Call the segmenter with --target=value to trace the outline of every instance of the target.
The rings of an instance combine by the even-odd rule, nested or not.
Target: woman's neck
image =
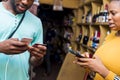
[[[120,36],[120,30],[118,30],[115,35],[118,36]]]

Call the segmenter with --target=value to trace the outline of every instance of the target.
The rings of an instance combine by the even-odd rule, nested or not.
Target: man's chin
[[[24,11],[17,11],[16,14],[21,14],[25,12],[26,12],[26,10]]]

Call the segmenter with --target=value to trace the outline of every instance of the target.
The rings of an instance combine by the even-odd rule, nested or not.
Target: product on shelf
[[[104,11],[105,17],[105,22],[108,22],[108,4],[106,4],[105,7]]]
[[[89,46],[91,47],[93,42],[94,33],[92,33],[90,38],[90,42]]]
[[[95,13],[94,13],[92,18],[92,22],[95,23],[99,21],[99,8],[98,8]]]
[[[87,45],[87,43],[89,38],[86,34],[83,38],[83,44]]]
[[[100,36],[100,31],[96,30],[95,29],[95,34],[93,38],[92,47],[92,48],[96,48],[97,49],[99,44]]]
[[[92,17],[91,8],[87,13],[86,17],[86,21],[84,22],[88,23],[92,22]]]
[[[77,38],[76,41],[79,42],[81,41],[82,37],[82,33],[80,33]]]

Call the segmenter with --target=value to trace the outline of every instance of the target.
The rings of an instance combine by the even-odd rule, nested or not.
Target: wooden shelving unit
[[[95,23],[91,21],[92,22],[86,22],[86,17],[88,16],[86,16],[89,10],[91,10],[92,17],[96,14],[98,13],[105,8],[105,5],[109,3],[109,0],[86,0],[82,2],[78,10],[77,23],[76,22],[77,26],[76,28],[79,30],[78,28],[82,29],[82,38],[80,42],[79,41],[80,47],[80,49],[79,50],[83,53],[87,51],[91,53],[91,52],[93,53],[98,49],[96,48],[92,48],[91,46],[92,42],[91,41],[91,37],[93,37],[93,33],[94,34],[96,30],[100,32],[100,36],[98,48],[103,43],[105,38],[107,35],[107,31],[111,31],[110,30],[108,26],[110,25],[106,22],[95,22]],[[86,45],[84,44],[83,43],[83,38],[86,34],[89,38],[89,39]],[[77,30],[77,32],[75,31],[73,32],[76,32],[76,36],[79,36],[80,31],[79,33]],[[75,48],[76,50],[79,48]],[[83,18],[84,15],[84,20]],[[77,45],[76,47],[78,47]]]

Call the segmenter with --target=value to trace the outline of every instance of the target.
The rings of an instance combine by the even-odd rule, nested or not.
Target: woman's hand
[[[109,71],[103,64],[100,58],[96,55],[95,55],[91,58],[90,59],[88,53],[86,53],[82,55],[86,57],[87,58],[81,58],[77,57],[76,56],[75,61],[72,62],[79,65],[80,65],[80,66],[88,69],[97,73],[98,73],[105,78],[109,73]]]
[[[28,45],[25,43],[20,41],[16,38],[10,38],[12,39],[5,40],[1,42],[0,43],[0,52],[3,53],[8,54],[6,55],[15,54],[19,54],[27,50],[28,49]]]

